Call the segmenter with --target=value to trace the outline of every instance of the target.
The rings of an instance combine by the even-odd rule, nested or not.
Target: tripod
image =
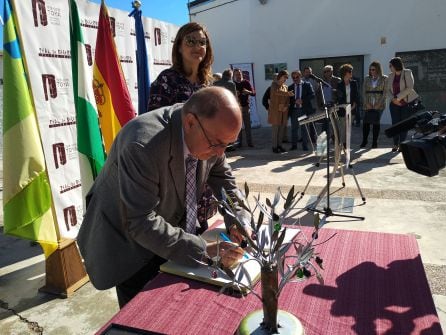
[[[330,206],[330,186],[333,179],[338,168],[340,168],[342,179],[342,185],[345,186],[343,169],[340,163],[341,149],[346,153],[346,149],[341,146],[339,136],[339,131],[337,119],[336,107],[331,107],[335,109],[330,113],[326,104],[323,90],[321,87],[321,93],[325,114],[325,129],[327,133],[327,146],[326,185],[319,195],[317,201],[313,203],[313,207],[307,206],[306,210],[323,214],[328,217],[330,216],[334,216],[350,218],[358,220],[364,220],[364,217],[335,213]],[[335,150],[335,160],[332,174],[330,176],[330,141],[331,137],[330,124],[331,123],[333,130]],[[326,192],[326,205],[322,211],[316,208],[322,199],[322,195]],[[365,203],[365,199],[360,188],[354,172],[352,174],[361,196],[363,203]],[[301,195],[302,197],[314,175],[314,171]],[[322,80],[317,80],[322,84],[332,88],[329,84]],[[322,155],[316,166],[319,166],[323,158]],[[352,165],[348,161],[348,167],[352,170]]]

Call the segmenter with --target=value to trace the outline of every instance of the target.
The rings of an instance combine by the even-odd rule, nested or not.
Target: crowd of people
[[[168,259],[187,265],[213,262],[216,255],[223,266],[229,266],[241,258],[245,251],[232,243],[209,243],[199,236],[207,227],[207,219],[217,212],[214,197],[221,198],[223,188],[231,198],[238,191],[224,152],[235,143],[254,148],[250,115],[250,97],[257,95],[254,88],[241,69],[226,69],[220,74],[212,74],[213,51],[210,37],[205,27],[192,21],[180,28],[173,43],[171,67],[161,72],[151,86],[148,111],[126,124],[115,139],[105,165],[86,198],[87,209],[78,237],[78,243],[91,281],[97,289],[106,289],[115,286],[121,308],[132,298],[158,273],[160,265]],[[300,138],[303,150],[308,150],[308,142],[316,140],[317,133],[299,124],[298,117],[312,114],[329,104],[351,104],[356,123],[360,118],[358,106],[362,100],[364,114],[362,147],[366,147],[371,124],[373,127],[373,147],[377,147],[380,121],[387,95],[391,96],[390,108],[393,122],[397,122],[407,117],[409,96],[413,90],[414,79],[410,70],[404,68],[400,58],[390,60],[391,75],[386,79],[378,62],[372,62],[361,93],[352,75],[353,67],[347,63],[340,67],[340,78],[333,76],[333,67],[328,65],[323,68],[325,87],[313,75],[310,67],[290,72],[293,83],[287,87],[288,71],[280,71],[265,94],[262,100],[268,111],[268,121],[272,127],[272,149],[275,154],[286,151],[282,144],[291,118],[291,150],[296,150]],[[233,242],[241,245],[243,234],[250,234],[249,219],[241,206],[239,210],[242,224],[234,224],[232,217],[223,213],[228,234]],[[396,150],[406,135],[401,133],[394,141]],[[345,116],[339,110],[340,121]],[[237,205],[237,196],[231,200]]]

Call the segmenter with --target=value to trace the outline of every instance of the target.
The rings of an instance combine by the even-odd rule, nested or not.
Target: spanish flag
[[[4,46],[3,63],[4,82],[3,127],[3,159],[5,163],[3,169],[3,193],[4,233],[10,235],[39,242],[43,248],[46,258],[58,247],[56,227],[52,209],[52,199],[35,109],[29,88],[18,37],[16,33],[16,24],[9,0],[5,0],[4,5],[4,17],[5,23],[3,33]]]
[[[95,53],[95,60],[93,74],[93,87],[99,115],[99,119],[106,152],[108,153],[115,137],[121,128],[136,115],[125,80],[111,30],[110,24],[110,20],[107,8],[103,0],[101,4],[99,19]]]

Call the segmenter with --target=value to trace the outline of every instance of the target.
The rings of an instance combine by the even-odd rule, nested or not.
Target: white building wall
[[[270,80],[265,80],[264,68],[265,64],[286,62],[289,71],[299,67],[299,59],[364,55],[364,72],[372,60],[379,60],[383,67],[384,73],[388,73],[388,61],[398,52],[446,48],[446,0],[379,0],[369,1],[347,0],[317,0],[313,1],[291,0],[269,0],[263,5],[257,0],[214,0],[190,8],[190,19],[205,24],[209,30],[215,54],[214,71],[219,73],[231,63],[250,62],[254,63],[254,71],[258,110],[262,125],[267,125],[267,115],[260,102],[264,91],[270,84]],[[387,110],[383,117],[382,123],[390,123],[390,116]],[[382,37],[386,40],[386,44],[381,44]]]

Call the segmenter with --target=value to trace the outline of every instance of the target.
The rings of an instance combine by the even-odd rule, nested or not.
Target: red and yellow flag
[[[123,126],[136,115],[125,80],[117,52],[110,26],[110,20],[107,8],[103,0],[101,4],[99,19],[95,53],[95,60],[93,74],[93,86],[99,117],[100,124],[106,152],[108,153],[116,135]]]

